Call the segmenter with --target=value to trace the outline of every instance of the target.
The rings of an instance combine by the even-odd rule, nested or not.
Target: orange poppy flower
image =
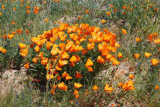
[[[66,77],[70,75],[65,71],[62,75],[62,77]]]
[[[98,50],[100,53],[103,49],[103,45],[102,44],[98,44]]]
[[[158,84],[157,86],[156,84],[155,89],[158,90],[159,88]]]
[[[53,90],[50,92],[53,94],[56,92]]]
[[[117,12],[117,9],[114,9],[114,12]]]
[[[50,48],[53,44],[50,42],[46,42],[46,46],[47,50],[50,50]]]
[[[160,44],[160,39],[158,38],[154,40],[154,44]]]
[[[78,19],[80,20],[81,18],[79,15]]]
[[[53,67],[52,63],[49,64],[48,62],[45,68],[47,72],[48,71]],[[49,74],[51,74],[50,71]],[[52,74],[53,74],[53,73],[52,72]]]
[[[12,26],[13,25],[17,23],[14,21],[11,22]]]
[[[57,65],[56,66],[56,70],[58,71],[62,70],[61,66]]]
[[[118,53],[118,58],[123,58],[123,57],[122,53]]]
[[[34,14],[37,14],[39,9],[39,7],[34,7]]]
[[[110,12],[106,12],[106,13],[108,17],[111,13]]]
[[[3,49],[3,47],[0,47],[0,53]]]
[[[115,104],[111,104],[112,107],[115,107]]]
[[[51,85],[51,87],[54,91],[56,89],[57,85],[53,84],[55,85]]]
[[[22,34],[22,30],[21,29],[17,29],[16,32],[20,34]]]
[[[37,14],[38,12],[38,10],[34,10],[34,14]]]
[[[32,37],[31,40],[33,43],[37,44],[40,40],[40,38],[36,37]]]
[[[72,47],[74,43],[72,41],[68,41],[65,48],[65,51],[67,51]]]
[[[59,76],[57,76],[57,81],[61,79],[61,77]]]
[[[28,32],[30,31],[26,30],[26,34],[30,33]]]
[[[134,54],[134,56],[137,60],[140,56],[140,54]]]
[[[90,93],[87,91],[86,90],[85,95],[88,95]]]
[[[77,55],[73,55],[77,58],[77,62],[81,60],[81,58]]]
[[[101,21],[103,24],[106,23],[106,20],[101,20]]]
[[[133,73],[132,75],[131,73],[129,76],[129,79],[133,79],[134,77]]]
[[[69,34],[70,38],[74,41],[78,40],[79,36],[78,38],[78,35],[74,34]]]
[[[75,52],[82,51],[83,49],[83,47],[78,45],[76,45],[74,51]]]
[[[75,97],[76,99],[79,98],[79,94],[76,94]]]
[[[105,54],[104,55],[106,60],[108,60],[113,56],[109,53]],[[105,52],[105,51],[104,50],[104,52]]]
[[[122,89],[126,89],[127,88],[127,84],[126,83],[122,85]]]
[[[120,72],[123,74],[126,72],[124,70]]]
[[[123,9],[126,9],[126,6],[123,6]]]
[[[136,42],[140,42],[141,40],[141,38],[137,37],[136,36],[136,40],[135,38]]]
[[[103,63],[106,61],[100,56],[98,56],[97,61],[97,62],[102,64]]]
[[[66,81],[72,79],[72,77],[71,76],[67,76],[65,79]]]
[[[122,85],[122,89],[125,91],[130,90],[134,90],[134,85],[133,87],[134,82],[132,80],[128,80],[130,81],[126,81],[128,82]]]
[[[88,41],[89,43],[94,42],[93,39],[89,38]]]
[[[45,44],[45,42],[48,40],[44,39],[42,39],[37,42],[39,43],[35,43],[39,46]]]
[[[95,91],[99,89],[97,86],[98,85],[94,85],[92,90]]]
[[[26,57],[27,56],[29,47],[28,47],[25,49],[20,50],[20,53],[22,57]]]
[[[110,93],[114,90],[113,89],[111,86],[110,88],[108,84],[106,84],[104,91],[108,92],[106,93]]]
[[[32,62],[37,63],[38,62],[37,57],[34,57],[32,60]]]
[[[29,63],[28,63],[23,66],[27,69],[29,69]]]
[[[85,65],[86,68],[93,66],[93,63],[91,59],[89,58],[88,58]]]
[[[31,8],[32,7],[27,5],[26,8],[26,10]]]
[[[43,54],[45,53],[41,52],[37,55],[42,59],[43,58]]]
[[[2,9],[4,10],[5,9],[5,5],[2,5]]]
[[[44,66],[48,64],[48,58],[44,57],[41,59],[41,64],[44,65]]]
[[[83,56],[84,55],[88,52],[86,49],[83,49],[82,52]]]
[[[13,11],[17,10],[15,9],[17,8],[13,7]]]
[[[61,59],[69,59],[69,56],[67,52],[63,52],[62,56],[61,54]]]
[[[66,91],[67,91],[67,87],[64,83],[63,81],[62,83],[60,83],[58,84],[58,88],[63,90]]]
[[[91,41],[92,40],[91,42],[96,42],[97,40],[97,35],[99,34],[95,33],[98,31],[94,32],[91,33],[92,37]]]
[[[73,63],[77,62],[77,59],[75,55],[74,55],[70,58],[70,62]]]
[[[154,7],[152,6],[154,5],[150,4],[150,8]]]
[[[145,52],[145,54],[144,54],[147,59],[149,57],[153,54],[150,53]]]
[[[19,43],[19,48],[22,49],[26,48],[27,45],[22,43]]]
[[[118,87],[121,87],[123,84],[121,81],[118,85]]]
[[[112,61],[112,65],[119,65],[121,63],[115,59]]]
[[[47,74],[46,77],[47,80],[54,79],[54,78],[53,74]]]
[[[86,14],[87,13],[90,11],[86,10]]]
[[[44,18],[45,23],[47,23],[49,19],[49,18],[45,19]]]
[[[122,28],[122,32],[123,34],[127,34],[126,30]]]
[[[112,4],[110,4],[111,9],[113,7],[115,6]]]
[[[14,36],[15,35],[9,34],[8,35],[8,39],[12,39]]]
[[[86,71],[90,72],[93,72],[94,71],[92,67],[86,67],[89,69]]]
[[[157,8],[153,9],[155,10],[156,13],[158,9]]]
[[[113,56],[111,57],[110,57],[109,61],[112,62],[110,61],[116,60],[114,56]]]
[[[78,94],[78,90],[74,90],[74,95]]]
[[[37,52],[38,53],[40,49],[39,45],[38,47],[37,45],[34,49],[36,53]]]
[[[76,49],[75,44],[72,44],[70,48],[69,49],[70,54],[71,52],[75,52],[75,47]]]
[[[65,47],[65,43],[59,43],[59,47],[62,51]]]
[[[107,34],[105,34],[104,37],[104,41],[106,42],[110,42],[110,41],[112,38],[112,36]]]
[[[119,45],[116,41],[115,46],[116,48],[120,47],[120,43]]]
[[[30,10],[26,10],[26,14],[29,14],[30,12]]]
[[[156,59],[152,59],[151,61],[152,65],[156,66],[159,62],[160,61]]]
[[[58,64],[59,62],[59,66],[64,66],[68,64],[68,61],[67,60],[63,60],[59,59]]]
[[[78,89],[78,88],[82,87],[82,84],[78,83],[74,83],[74,87]]]
[[[91,42],[93,43],[88,43],[87,46],[87,50],[90,50],[94,49],[95,43]]]
[[[82,78],[81,74],[78,72],[76,72],[75,78]]]
[[[8,51],[6,49],[2,49],[2,53],[4,54]]]
[[[46,1],[43,1],[43,4],[46,4]]]
[[[75,45],[79,45],[80,43],[80,41],[76,40]]]
[[[75,66],[75,63],[70,63],[70,66],[73,67]]]
[[[51,54],[53,56],[54,56],[60,52],[61,51],[57,48],[52,47]]]
[[[56,40],[56,38],[54,37],[50,37],[51,44],[52,42],[53,44]]]
[[[104,37],[102,36],[100,37],[99,35],[97,38],[97,42],[100,42],[98,43],[103,42]]]

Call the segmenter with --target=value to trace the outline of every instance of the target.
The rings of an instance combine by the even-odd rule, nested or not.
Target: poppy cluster
[[[134,82],[132,80],[128,80],[127,82],[123,84],[121,81],[118,85],[119,88],[120,86],[123,90],[124,91],[134,90],[134,84],[133,86]]]
[[[158,37],[158,33],[152,33],[148,35],[146,41],[147,42],[149,42],[154,44],[158,46],[159,43],[160,45],[160,39]],[[158,65],[159,61],[158,59],[154,58],[152,59],[151,60],[151,64],[154,66]],[[152,56],[154,57],[155,56],[148,52],[145,52],[144,54],[145,58],[148,58]],[[135,59],[139,59],[141,55],[139,53],[135,53],[137,54],[134,54]],[[138,44],[141,40],[141,38],[137,37],[135,38],[137,39],[135,39]]]
[[[96,68],[95,67],[96,63],[102,64],[106,63],[110,63],[115,66],[116,65],[120,64],[121,63],[117,60],[115,55],[112,55],[112,53],[116,53],[117,48],[121,46],[116,42],[116,35],[110,32],[106,29],[101,30],[101,28],[97,27],[90,26],[89,24],[85,24],[83,23],[78,26],[77,24],[75,25],[69,26],[68,24],[59,22],[60,26],[52,29],[48,31],[43,31],[45,32],[41,35],[36,36],[38,37],[33,37],[31,38],[32,44],[29,46],[34,50],[37,55],[32,60],[33,64],[37,64],[38,62],[45,67],[47,72],[46,77],[47,80],[50,80],[54,78],[54,79],[61,80],[61,78],[65,78],[65,81],[69,81],[75,79],[83,78],[81,71],[75,71],[75,73],[70,73],[70,71],[62,70],[67,66],[73,68],[77,66],[80,63],[84,63],[85,68],[88,73],[90,72],[94,73]],[[19,46],[21,50],[21,54],[24,58],[27,55],[28,51],[28,47],[24,44],[20,43]],[[67,89],[67,84],[65,85],[66,84],[62,82],[58,84],[58,88],[63,90],[66,91]],[[78,83],[74,83],[74,87],[77,89],[83,86],[81,85],[83,84]],[[95,58],[91,58],[92,54],[92,52],[96,51],[99,53]],[[46,49],[50,54],[49,56],[44,55],[44,46]],[[107,87],[105,90],[108,92],[112,92],[111,87]],[[122,58],[122,54],[120,54],[119,57]],[[97,89],[95,86],[93,90]],[[84,62],[81,61],[83,60]]]

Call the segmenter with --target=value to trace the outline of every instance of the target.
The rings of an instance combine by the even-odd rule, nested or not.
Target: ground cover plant
[[[5,107],[16,106],[48,106],[80,106],[84,107],[105,106],[129,106],[156,107],[160,106],[160,61],[160,43],[159,28],[160,20],[159,8],[160,1],[158,0],[149,1],[145,0],[135,0],[131,1],[127,0],[0,0],[0,82],[0,106]],[[21,88],[15,88],[21,85]],[[8,91],[5,92],[6,86]]]

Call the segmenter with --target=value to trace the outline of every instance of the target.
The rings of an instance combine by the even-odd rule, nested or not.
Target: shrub
[[[116,58],[115,53],[117,49],[120,45],[116,42],[116,35],[110,32],[106,29],[101,30],[101,28],[90,26],[87,24],[74,25],[70,26],[68,24],[64,23],[60,23],[60,27],[54,28],[48,31],[43,31],[45,32],[41,35],[36,36],[38,37],[32,37],[31,40],[34,43],[30,45],[31,49],[30,56],[31,54],[31,59],[27,59],[30,64],[30,68],[27,70],[29,71],[37,77],[39,77],[41,82],[46,83],[47,79],[52,85],[53,86],[57,84],[59,89],[67,90],[67,86],[68,84],[70,89],[72,87],[75,82],[83,84],[87,84],[91,83],[91,82],[97,74],[103,70],[103,66],[107,66],[112,63],[113,66],[120,64],[120,63]]]

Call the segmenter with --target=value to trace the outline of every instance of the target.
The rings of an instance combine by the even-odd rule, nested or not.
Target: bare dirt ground
[[[16,70],[10,70],[12,69],[7,70],[4,72],[0,74],[1,75],[0,82],[0,95],[4,96],[8,94],[6,93],[9,93],[12,88],[13,90],[19,92],[24,89],[24,85],[23,81],[25,81],[28,77],[26,73],[26,69],[22,67],[22,69],[20,71]]]

